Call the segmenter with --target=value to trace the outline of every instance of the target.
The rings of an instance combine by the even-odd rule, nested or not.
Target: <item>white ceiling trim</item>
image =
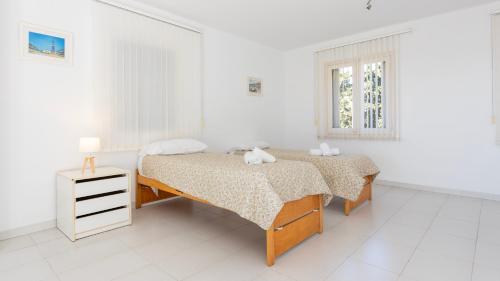
[[[194,32],[202,34],[202,31],[190,26],[162,17],[153,14],[145,11],[141,9],[134,8],[128,5],[125,5],[116,1],[110,0],[93,0],[95,1],[104,4],[108,5],[124,10],[143,16],[156,20],[181,28]]]

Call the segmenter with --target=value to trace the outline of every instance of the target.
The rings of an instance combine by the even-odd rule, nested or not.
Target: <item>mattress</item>
[[[379,169],[369,157],[362,155],[317,156],[312,156],[307,151],[276,149],[266,149],[267,152],[279,159],[302,161],[314,164],[322,174],[333,195],[341,197],[353,201],[357,200],[366,182],[364,177],[369,176],[377,177]]]
[[[146,177],[155,179],[167,185],[183,192],[207,201],[213,205],[233,211],[242,217],[255,223],[264,229],[268,229],[286,202],[301,199],[309,195],[323,194],[324,204],[328,204],[332,198],[332,194],[319,171],[312,163],[296,161],[280,160],[274,163],[268,163],[260,165],[249,165],[245,164],[241,155],[232,155],[216,153],[195,153],[184,155],[157,155],[145,156],[142,160],[142,169],[141,174]]]

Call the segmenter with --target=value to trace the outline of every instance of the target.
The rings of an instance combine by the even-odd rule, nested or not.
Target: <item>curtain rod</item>
[[[123,4],[118,3],[114,1],[108,0],[94,0],[94,1],[123,10],[142,16],[158,21],[172,25],[186,30],[201,34],[201,31],[191,27],[168,20],[140,10],[129,7]]]
[[[387,34],[370,37],[366,39],[363,39],[345,43],[341,43],[332,47],[325,48],[315,51],[315,53],[317,53],[337,48],[348,46],[350,45],[362,43],[374,40],[402,34],[411,33],[413,29],[407,29],[400,31],[394,32]]]

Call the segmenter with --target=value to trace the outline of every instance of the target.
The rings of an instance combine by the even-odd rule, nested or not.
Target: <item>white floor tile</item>
[[[4,271],[13,267],[25,264],[35,261],[44,259],[35,246],[31,247],[25,248],[0,254],[0,271]]]
[[[472,277],[472,281],[498,281],[500,278],[500,267],[498,266],[494,267],[484,266],[486,265],[475,264],[473,270]]]
[[[110,280],[134,272],[147,265],[147,261],[138,255],[131,251],[129,251],[110,256],[101,260],[96,261],[81,267],[60,273],[59,277],[61,281],[86,281],[90,280],[95,281],[101,281]]]
[[[330,276],[325,280],[330,281],[346,281],[359,280],[382,281],[397,281],[398,275],[381,269],[376,267],[359,261],[353,260],[348,260],[343,264]]]
[[[296,280],[305,281],[322,280],[326,277],[339,266],[363,244],[365,237],[346,231],[343,228],[335,229],[326,230],[322,235],[318,235],[306,241],[277,259],[276,263],[273,267],[274,270]]]
[[[500,267],[500,244],[494,244],[482,242],[478,242],[476,250],[475,263],[478,264],[491,267],[498,268]]]
[[[249,281],[255,279],[267,269],[265,262],[265,255],[261,250],[249,249],[247,250],[243,250],[235,255],[229,256],[225,259],[206,267],[185,280],[192,281],[236,281],[234,280],[243,281]]]
[[[408,262],[414,251],[416,246],[409,246],[408,244],[389,242],[385,240],[369,239],[355,254],[353,257],[363,262],[394,273],[399,274],[404,268],[404,267]]]
[[[43,257],[48,258],[69,251],[73,249],[76,249],[76,246],[74,242],[65,237],[62,237],[57,239],[42,243],[37,244],[37,246],[36,246],[39,250]]]
[[[273,270],[268,268],[269,269],[265,269],[263,273],[262,273],[256,278],[252,281],[294,281],[294,280],[288,277]]]
[[[389,243],[395,242],[401,244],[405,244],[416,247],[423,237],[426,232],[426,229],[421,227],[415,227],[411,226],[392,223],[387,223],[382,227],[374,234],[374,238],[378,239],[383,240]]]
[[[480,224],[481,226],[485,226],[497,228],[500,228],[500,212],[495,212],[484,210],[481,211]]]
[[[475,244],[475,240],[437,232],[428,231],[421,242],[418,247],[419,250],[426,253],[440,255],[445,257],[463,260],[472,262],[474,258]]]
[[[116,281],[177,281],[164,272],[157,267],[152,265],[149,265],[139,270],[129,274],[124,275],[115,279],[112,280]]]
[[[453,205],[445,205],[443,207],[438,215],[440,217],[444,217],[473,222],[478,222],[480,217],[481,208],[479,207],[469,207],[467,208],[459,206]]]
[[[179,280],[186,278],[205,268],[209,267],[228,256],[228,252],[213,245],[209,242],[204,243],[184,250],[171,256],[167,256],[157,262],[161,269],[165,271],[170,275]]]
[[[51,257],[47,259],[54,271],[58,273],[70,270],[89,264],[97,260],[103,259],[107,257],[127,250],[127,247],[120,241],[110,239],[112,240],[104,240],[71,249],[60,254]]]
[[[55,274],[52,270],[47,262],[43,260],[39,260],[32,262],[15,267],[5,271],[0,271],[0,280],[11,281],[42,281],[57,280],[57,276]]]
[[[432,222],[435,217],[435,213],[427,213],[415,211],[402,210],[394,215],[389,221],[389,223],[421,228],[428,228]]]
[[[147,259],[151,263],[160,261],[181,251],[188,248],[192,248],[193,246],[201,244],[203,240],[199,235],[194,235],[190,232],[191,233],[183,233],[148,243],[135,248],[134,251],[143,257]]]
[[[434,232],[444,233],[445,234],[449,234],[463,238],[476,239],[477,234],[478,230],[478,223],[470,221],[456,219],[445,217],[440,217],[442,216],[436,218],[431,226],[430,230]]]
[[[5,240],[0,241],[0,254],[29,247],[35,245],[35,244],[34,240],[28,235],[24,235],[26,236],[21,236]]]
[[[500,245],[500,224],[499,226],[487,225],[481,223],[479,228],[478,237],[478,242],[483,243],[492,244],[496,244]]]
[[[482,205],[482,201],[481,199],[466,197],[460,196],[450,195],[447,200],[445,206],[450,206],[469,209],[474,210],[480,209]]]
[[[50,229],[30,234],[31,238],[37,243],[41,243],[57,239],[62,237],[66,237],[64,235],[59,229],[55,228]]]
[[[446,280],[461,281],[468,281],[471,277],[472,263],[460,260],[449,258],[434,254],[425,253],[417,250],[410,260],[402,274],[402,277],[408,278],[409,280],[422,281],[442,281]]]
[[[381,185],[375,184],[373,185],[372,186],[372,198],[379,198],[385,195],[387,195],[385,194],[393,189],[392,187]]]
[[[255,225],[250,225],[230,231],[218,237],[208,240],[211,244],[228,252],[229,253],[233,253],[238,251],[246,247],[249,247],[253,245],[260,244],[265,245],[265,231],[257,226]],[[258,231],[258,233],[255,232]]]

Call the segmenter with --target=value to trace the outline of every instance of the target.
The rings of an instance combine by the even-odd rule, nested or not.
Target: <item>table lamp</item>
[[[82,137],[81,139],[80,137],[79,151],[86,154],[82,167],[82,174],[84,174],[87,167],[87,163],[89,163],[90,169],[92,174],[96,173],[95,172],[95,156],[92,154],[100,150],[100,139],[96,137]]]

